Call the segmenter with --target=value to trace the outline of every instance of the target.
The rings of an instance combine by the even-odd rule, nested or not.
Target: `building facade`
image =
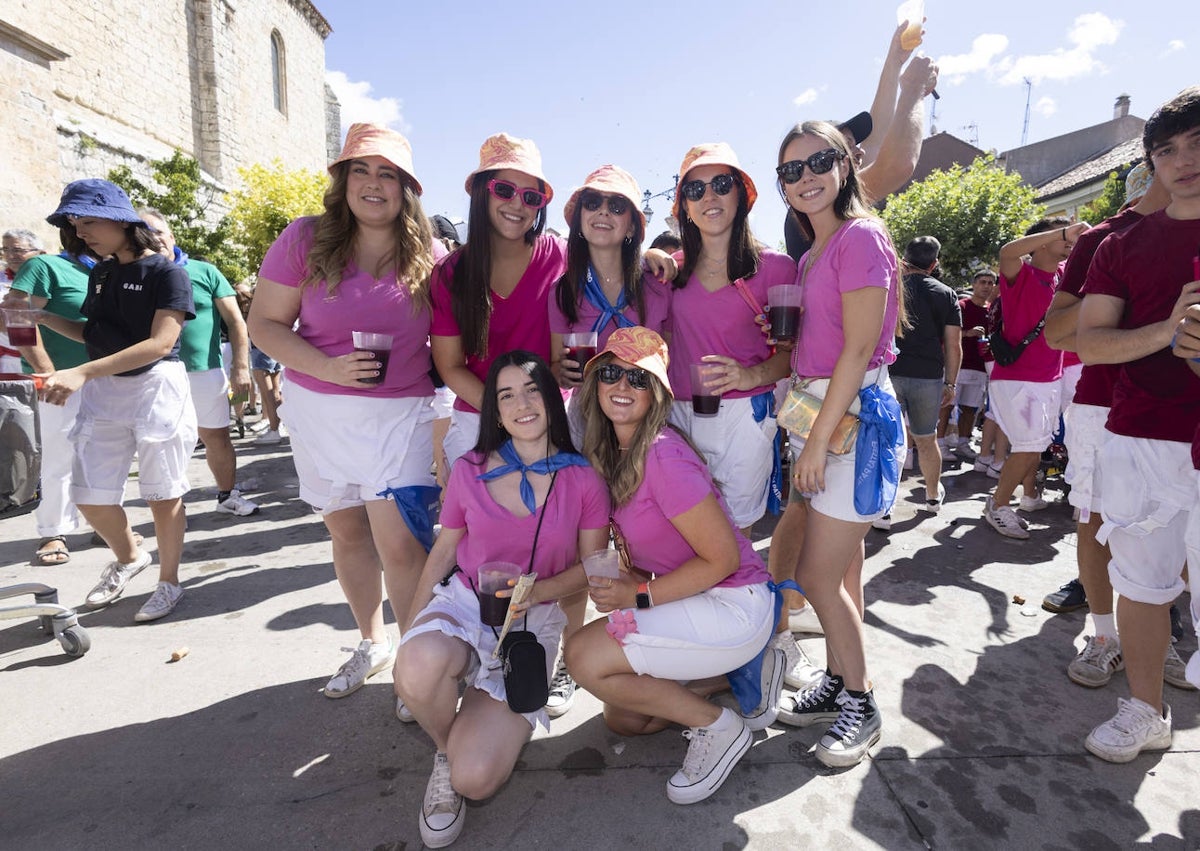
[[[337,148],[337,102],[326,85],[324,41],[332,29],[310,0],[171,0],[150,4],[128,0],[6,0],[0,10],[0,161],[5,165],[5,180],[0,181],[0,228],[28,227],[44,234],[52,247],[58,237],[44,221],[67,182],[84,177],[104,177],[113,166],[126,164],[140,177],[148,176],[148,162],[170,156],[175,148],[196,159],[213,191],[214,213],[222,212],[222,195],[239,184],[238,169],[279,159],[288,168],[323,169]]]

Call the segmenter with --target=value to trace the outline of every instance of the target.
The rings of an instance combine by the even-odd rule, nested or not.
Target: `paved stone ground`
[[[947,464],[948,503],[938,517],[916,511],[924,492],[906,481],[891,534],[869,533],[866,578],[868,656],[886,726],[872,759],[844,772],[823,768],[810,752],[821,730],[777,727],[756,735],[755,745],[716,796],[685,809],[667,802],[663,786],[686,750],[677,731],[625,740],[605,730],[594,698],[581,692],[573,710],[527,746],[512,780],[491,800],[470,806],[460,848],[905,848],[1200,849],[1200,695],[1167,687],[1176,732],[1172,749],[1114,767],[1086,754],[1081,743],[1089,728],[1111,716],[1127,688],[1122,674],[1095,692],[1072,685],[1063,673],[1085,624],[1082,612],[1054,617],[1039,608],[1041,597],[1074,575],[1074,533],[1068,507],[1059,504],[1032,516],[1033,537],[1025,543],[1001,538],[981,522],[980,511],[987,478]],[[170,619],[136,626],[131,617],[153,589],[152,571],[140,575],[115,606],[80,616],[94,643],[86,657],[70,659],[30,621],[0,621],[0,846],[15,848],[420,848],[417,818],[433,751],[423,731],[393,718],[390,679],[384,674],[347,700],[326,700],[318,691],[358,637],[333,575],[327,538],[320,520],[299,502],[287,447],[257,447],[238,439],[242,479],[257,478],[261,515],[243,519],[214,514],[212,487],[200,487],[187,497],[190,523],[182,573],[187,595]],[[31,515],[0,520],[0,586],[37,580],[55,585],[68,605],[81,602],[109,556],[74,535],[72,562],[54,569],[29,566],[37,535]],[[134,501],[131,516],[153,550],[149,511]],[[802,640],[818,664],[825,656],[819,636]],[[195,483],[211,482],[199,454],[192,463]],[[755,529],[759,548],[769,548],[770,521]],[[1186,658],[1197,646],[1190,632],[1179,648]],[[186,645],[190,655],[171,664],[171,652]]]

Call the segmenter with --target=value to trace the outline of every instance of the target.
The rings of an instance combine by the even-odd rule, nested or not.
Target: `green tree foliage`
[[[967,284],[974,271],[985,266],[995,268],[1000,247],[1020,235],[1043,214],[1043,208],[1035,202],[1035,190],[1024,185],[1018,173],[1008,174],[995,165],[993,155],[978,157],[968,168],[956,165],[947,171],[936,170],[923,180],[913,184],[903,194],[889,196],[883,216],[899,253],[913,237],[933,235],[943,244],[940,258],[945,282],[953,287]]]
[[[244,187],[229,194],[234,237],[245,247],[247,262],[251,269],[258,270],[267,249],[285,227],[294,219],[303,216],[320,214],[323,210],[323,198],[328,176],[318,172],[303,169],[288,171],[280,160],[275,160],[270,167],[259,164],[238,170]]]
[[[244,252],[232,241],[232,228],[228,217],[221,217],[214,225],[207,221],[210,207],[214,199],[214,189],[203,182],[198,162],[176,149],[170,158],[150,162],[153,184],[148,185],[137,179],[129,167],[122,165],[111,170],[107,178],[125,190],[135,205],[153,207],[162,212],[171,228],[179,247],[189,255],[206,260],[217,266],[227,279],[236,282],[246,277],[248,270]]]
[[[1118,175],[1128,173],[1129,165],[1122,165],[1120,169],[1109,174],[1101,193],[1095,200],[1080,209],[1080,215],[1081,219],[1091,224],[1096,224],[1118,213],[1125,202],[1126,198],[1124,179]]]

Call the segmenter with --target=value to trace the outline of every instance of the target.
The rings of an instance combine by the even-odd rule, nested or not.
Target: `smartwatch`
[[[642,582],[637,586],[636,601],[636,608],[640,610],[651,608],[653,604],[649,589],[649,582]]]

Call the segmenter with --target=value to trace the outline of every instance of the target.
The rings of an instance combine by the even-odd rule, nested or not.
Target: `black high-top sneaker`
[[[805,727],[818,723],[834,721],[840,715],[840,709],[836,701],[837,696],[843,690],[844,684],[840,675],[833,675],[826,669],[823,679],[815,685],[792,696],[784,697],[780,703],[780,710],[776,720],[792,726]]]
[[[830,767],[848,767],[858,764],[881,736],[881,717],[871,689],[861,693],[844,688],[835,698],[840,710],[836,720],[817,745],[816,754],[819,761]]]

